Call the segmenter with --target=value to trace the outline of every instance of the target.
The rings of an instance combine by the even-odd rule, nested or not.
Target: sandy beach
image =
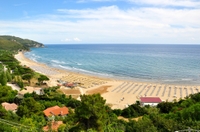
[[[77,82],[81,84],[74,88],[76,89],[70,89],[63,86],[61,86],[60,90],[67,95],[71,95],[70,94],[74,95],[87,94],[99,93],[103,96],[102,97],[106,99],[106,103],[110,105],[113,109],[117,108],[122,109],[128,106],[129,105],[134,103],[142,97],[159,97],[164,101],[168,101],[179,100],[180,98],[185,99],[183,98],[191,94],[198,93],[200,90],[200,86],[182,85],[172,85],[144,82],[137,82],[133,80],[134,81],[112,79],[106,78],[97,77],[79,73],[75,73],[73,72],[60,69],[53,68],[41,63],[35,62],[25,57],[22,52],[19,52],[15,57],[17,60],[21,62],[21,65],[25,65],[38,72],[48,76],[51,80],[46,83],[50,86],[57,86],[58,83],[57,80],[61,80],[69,82]]]

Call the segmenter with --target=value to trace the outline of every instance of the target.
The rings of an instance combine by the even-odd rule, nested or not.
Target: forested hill
[[[29,48],[34,47],[43,47],[45,46],[41,43],[31,40],[27,39],[23,39],[18,37],[13,36],[9,36],[5,35],[6,36],[0,36],[0,49],[3,50],[9,50],[13,51],[24,50],[29,50]]]

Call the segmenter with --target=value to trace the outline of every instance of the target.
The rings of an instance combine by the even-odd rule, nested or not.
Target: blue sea
[[[144,81],[160,83],[171,84],[196,84],[200,84],[200,45],[176,45],[142,44],[79,44],[63,45],[55,44],[53,45],[45,45],[45,48],[32,48],[30,52],[25,53],[25,56],[32,60],[46,64],[53,67],[64,69],[76,72],[98,76],[112,78],[129,80],[138,81]]]

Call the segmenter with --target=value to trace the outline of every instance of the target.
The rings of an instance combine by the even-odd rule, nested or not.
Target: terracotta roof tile
[[[56,106],[48,108],[47,109],[43,111],[45,115],[45,116],[56,115],[56,116],[61,115],[65,115],[69,113],[69,111],[67,107],[62,107],[60,108],[59,106]]]
[[[61,121],[54,121],[56,122],[51,122],[51,128],[53,131],[57,131],[58,127],[62,124],[64,123]],[[44,127],[43,128],[44,131],[49,131],[49,126],[48,125]]]

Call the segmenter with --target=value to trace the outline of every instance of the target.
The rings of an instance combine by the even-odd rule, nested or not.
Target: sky
[[[0,35],[11,35],[34,40],[46,44],[122,44],[200,44],[200,0],[1,0],[0,5]]]

